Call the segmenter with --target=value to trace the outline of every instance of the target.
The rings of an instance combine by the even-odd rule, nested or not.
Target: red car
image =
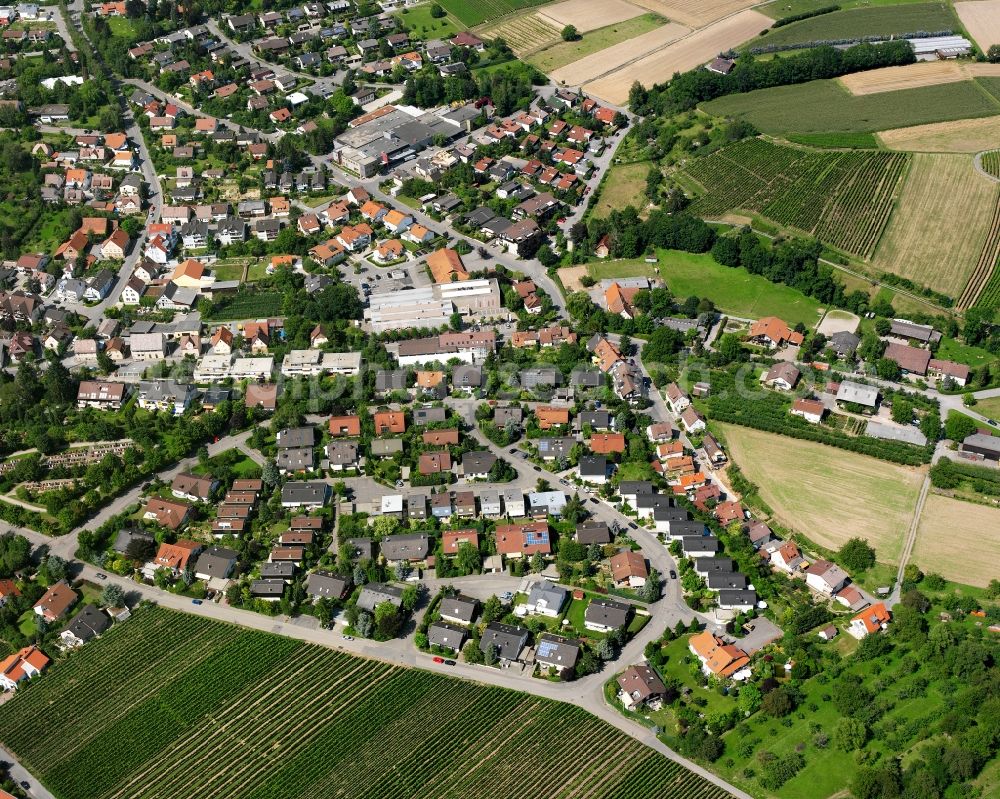
[[[433,658],[433,662],[438,664],[442,664],[445,662],[443,657],[438,656],[434,656]]]

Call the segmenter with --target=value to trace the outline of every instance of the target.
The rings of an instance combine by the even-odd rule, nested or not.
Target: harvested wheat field
[[[763,432],[735,425],[721,424],[731,458],[748,479],[759,487],[760,496],[771,508],[776,521],[826,548],[836,549],[852,537],[865,537],[874,548],[879,562],[897,563],[912,519],[924,474],[923,470],[898,465],[820,444]]]
[[[984,52],[993,44],[1000,43],[1000,0],[973,0],[964,2],[957,2],[954,6],[961,22],[975,42]]]
[[[648,87],[667,80],[676,72],[684,72],[710,61],[720,53],[735,47],[749,39],[771,24],[772,20],[761,13],[748,9],[699,30],[655,52],[650,53],[583,86],[587,93],[615,105],[625,105],[630,87],[636,80]],[[669,17],[669,12],[663,12]]]
[[[664,16],[669,19],[694,28],[700,28],[754,5],[753,0],[630,0],[636,5]],[[762,30],[769,27],[773,20],[767,17],[765,23],[757,27],[752,35],[756,35]]]
[[[976,265],[990,226],[993,212],[997,202],[998,184],[975,172],[971,157],[963,155],[918,153],[914,157],[896,207],[872,261],[875,268],[900,275],[954,298],[960,295]]]
[[[580,85],[610,73],[622,67],[639,56],[658,50],[690,33],[691,29],[675,23],[669,23],[658,28],[579,59],[550,73],[551,80],[568,85]]]
[[[917,152],[960,153],[974,153],[995,147],[1000,140],[1000,116],[935,123],[883,131],[876,134],[885,146],[890,149]]]
[[[934,85],[957,82],[977,77],[1000,77],[1000,64],[964,64],[957,61],[933,61],[931,62],[918,62],[910,65],[889,67],[862,72],[853,73],[839,78],[841,84],[855,96],[916,88]]]
[[[986,587],[991,579],[1000,578],[1000,509],[984,506],[930,493],[926,499],[921,515],[911,560],[926,572],[937,572],[949,580],[968,585]]]
[[[545,19],[560,30],[567,25],[573,25],[579,32],[583,33],[630,19],[645,13],[643,9],[624,0],[566,0],[545,6],[543,11],[539,12],[539,16]]]

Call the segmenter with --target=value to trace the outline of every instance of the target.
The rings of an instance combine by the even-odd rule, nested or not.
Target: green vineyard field
[[[706,190],[691,206],[694,212],[709,218],[739,208],[759,213],[777,222],[813,235],[830,245],[865,258],[870,257],[890,216],[908,157],[905,153],[882,151],[823,151],[785,146],[754,137],[731,145],[706,157],[690,160],[684,171]]]
[[[524,694],[342,654],[322,647],[154,607],[145,609],[25,687],[0,708],[0,735],[4,744],[60,799],[143,799],[185,797],[241,799],[457,797],[521,798],[527,795],[637,799],[658,795],[681,799],[723,799],[729,794],[581,709]]]
[[[996,178],[1000,178],[1000,150],[993,150],[987,152],[982,155],[981,164],[985,171]]]
[[[471,27],[487,22],[509,13],[549,2],[549,0],[476,0],[472,2],[468,0],[439,0],[439,4],[465,25]]]

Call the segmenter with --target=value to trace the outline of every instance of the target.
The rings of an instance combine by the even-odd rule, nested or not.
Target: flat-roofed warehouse
[[[373,176],[384,166],[402,161],[416,155],[430,145],[437,135],[449,139],[465,131],[455,122],[430,112],[414,113],[392,106],[386,106],[389,110],[382,114],[372,113],[366,121],[336,136],[335,159],[364,178]]]
[[[369,296],[369,306],[364,313],[365,320],[374,332],[408,327],[429,328],[448,326],[451,314],[457,312],[466,317],[489,319],[508,316],[502,304],[502,297],[497,280],[492,278],[433,285],[428,287],[376,294]]]

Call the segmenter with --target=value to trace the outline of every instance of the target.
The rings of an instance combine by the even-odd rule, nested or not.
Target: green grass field
[[[986,399],[978,400],[973,410],[984,416],[995,420],[1000,421],[1000,397],[995,397]]]
[[[579,40],[570,42],[559,42],[529,56],[525,59],[543,72],[547,73],[611,46],[648,32],[664,24],[665,20],[657,14],[649,13],[585,33]]]
[[[607,217],[612,210],[621,209],[629,204],[641,210],[646,206],[647,200],[645,194],[646,178],[652,165],[649,161],[640,163],[614,165],[608,172],[602,185],[600,198],[591,211],[592,215],[597,218]]]
[[[935,122],[997,115],[1000,111],[1000,103],[988,95],[973,81],[968,81],[860,96],[853,96],[833,80],[819,80],[806,83],[758,90],[743,94],[730,95],[702,104],[700,108],[711,115],[741,117],[747,119],[763,132],[778,135],[791,133],[872,132]]]
[[[407,30],[422,35],[429,39],[439,38],[447,40],[466,27],[455,16],[450,14],[442,18],[435,19],[430,13],[432,3],[426,3],[415,7],[402,10],[397,16]]]
[[[646,797],[668,783],[675,795],[697,799],[725,799],[728,794],[579,708],[515,692],[342,654],[327,648],[158,608],[146,608],[43,676],[0,708],[3,742],[59,799],[147,799],[188,796],[240,799],[294,799],[298,797],[484,797],[540,795]],[[531,768],[510,768],[531,750]],[[559,736],[538,747],[557,728]]]
[[[135,34],[134,28],[130,20],[126,17],[117,16],[107,17],[108,26],[114,36],[129,39],[134,38]]]
[[[958,19],[947,3],[916,3],[900,7],[889,6],[847,9],[806,19],[783,26],[753,40],[747,44],[749,48],[772,45],[784,45],[882,35],[911,33],[922,31],[956,30],[960,27]]]
[[[676,297],[696,296],[710,299],[723,312],[742,318],[757,318],[773,314],[793,325],[800,322],[812,327],[818,323],[820,303],[793,288],[773,283],[761,276],[752,274],[741,268],[729,268],[717,263],[710,255],[660,250],[658,264],[659,274]],[[596,279],[642,275],[654,276],[653,265],[638,260],[590,264],[590,273]]]
[[[831,5],[830,0],[773,0],[775,1],[759,7],[757,10],[775,19],[817,10]],[[894,6],[916,4],[924,4],[927,0],[843,0],[836,4],[845,9]]]
[[[550,0],[476,0],[472,2],[468,0],[437,0],[441,6],[465,25],[471,27],[479,25],[515,11],[544,4]]]
[[[253,319],[280,315],[283,301],[283,295],[276,292],[266,292],[256,293],[246,292],[224,297],[217,302],[212,309],[211,318],[217,320],[230,320]]]

